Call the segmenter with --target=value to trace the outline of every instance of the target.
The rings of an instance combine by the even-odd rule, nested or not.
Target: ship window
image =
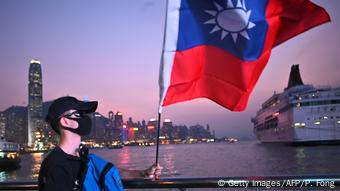
[[[335,117],[338,119],[339,119],[339,116]]]
[[[315,121],[314,124],[316,125],[320,125],[322,123],[319,121]]]
[[[297,122],[298,123],[294,123],[294,127],[297,128],[304,128],[306,124],[305,123],[301,123]]]
[[[272,117],[274,118],[266,119],[264,126],[266,126],[263,128],[268,129],[269,129],[277,127],[278,123],[278,118],[276,117]]]
[[[309,116],[307,119],[308,120],[310,120]]]
[[[333,116],[330,116],[330,119],[333,119]]]

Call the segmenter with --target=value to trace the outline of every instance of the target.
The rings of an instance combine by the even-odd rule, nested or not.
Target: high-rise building
[[[41,66],[40,61],[34,59],[30,61],[29,74],[28,95],[28,140],[27,144],[31,147],[35,147],[36,145],[36,132],[42,128],[43,126],[43,117],[42,88],[42,77]]]
[[[109,120],[112,122],[113,122],[115,115],[114,117],[114,112],[113,111],[109,111],[108,116]]]
[[[123,114],[121,112],[117,112],[115,115],[114,120],[115,127],[120,128],[122,127],[123,123]]]
[[[173,122],[169,119],[165,119],[162,126],[161,130],[161,134],[167,138],[168,138],[172,139],[174,136],[174,129],[172,123]]]
[[[5,119],[5,136],[4,136],[7,141],[14,142],[21,144],[27,144],[27,138],[28,140],[27,131],[27,122],[28,124],[27,115],[27,109],[26,107],[18,106],[12,106],[3,111],[3,112]]]
[[[148,121],[147,125],[148,137],[146,138],[152,139],[156,138],[156,131],[158,127],[158,123],[157,119],[153,118],[152,118]]]

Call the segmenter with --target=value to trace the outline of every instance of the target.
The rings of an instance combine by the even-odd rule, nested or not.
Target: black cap
[[[46,121],[50,123],[51,126],[56,133],[60,134],[58,126],[58,118],[65,112],[72,109],[79,111],[81,111],[87,113],[93,113],[97,109],[98,103],[97,101],[80,101],[74,97],[68,96],[64,97],[61,97],[53,101],[48,110],[48,113],[45,119]]]

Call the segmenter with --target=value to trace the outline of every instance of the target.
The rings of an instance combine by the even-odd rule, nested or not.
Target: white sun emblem
[[[206,10],[204,11],[214,17],[203,24],[213,24],[214,28],[210,32],[210,34],[222,30],[221,35],[221,41],[229,34],[231,35],[234,43],[236,43],[239,34],[248,40],[250,39],[247,30],[253,28],[255,24],[249,21],[251,10],[246,9],[244,0],[242,2],[238,0],[236,6],[234,6],[231,0],[227,0],[227,8],[225,9],[220,5],[215,2],[214,3],[216,10]]]

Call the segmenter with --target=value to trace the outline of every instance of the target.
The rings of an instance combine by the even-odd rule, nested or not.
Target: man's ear
[[[61,117],[60,120],[60,125],[64,127],[69,127],[70,125],[70,120],[65,117]]]
[[[60,120],[60,125],[63,127],[75,128],[73,129],[78,128],[78,123],[72,120],[65,117],[61,117]]]

